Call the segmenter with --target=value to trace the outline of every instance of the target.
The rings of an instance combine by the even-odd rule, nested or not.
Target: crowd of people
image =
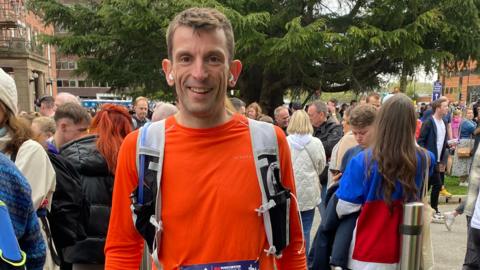
[[[480,102],[469,107],[452,104],[444,97],[416,108],[410,98],[399,92],[383,97],[373,92],[359,102],[339,105],[337,100],[313,100],[304,106],[300,104],[281,105],[269,116],[256,101],[248,105],[239,98],[227,98],[227,87],[235,87],[242,70],[242,63],[234,58],[235,41],[230,21],[216,9],[190,8],[178,14],[170,23],[167,33],[168,59],[163,60],[162,67],[169,85],[176,90],[177,104],[157,103],[153,112],[149,114],[149,100],[143,96],[135,99],[133,116],[125,107],[106,103],[93,115],[80,105],[78,98],[68,93],[38,99],[36,113],[18,113],[18,97],[13,79],[0,68],[0,201],[7,206],[19,247],[25,252],[27,269],[149,269],[153,266],[164,269],[263,269],[312,269],[399,269],[401,238],[399,230],[402,220],[404,203],[424,200],[423,186],[431,188],[430,203],[433,212],[432,221],[442,223],[451,229],[456,216],[465,213],[468,221],[468,242],[463,269],[480,269],[480,202],[478,198],[480,182],[480,154],[476,149],[480,140],[479,112]],[[453,212],[441,213],[438,207],[439,195],[450,196],[443,183],[446,172],[461,178],[461,184],[469,186],[468,199]],[[321,218],[320,227],[313,228],[313,219],[318,210]],[[316,238],[309,239],[313,229]]]

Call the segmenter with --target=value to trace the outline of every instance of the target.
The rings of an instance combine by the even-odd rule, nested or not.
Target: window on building
[[[62,70],[75,70],[76,68],[76,62],[72,61],[60,61],[56,63],[56,65],[57,69]]]
[[[60,87],[77,87],[77,81],[75,80],[64,80],[61,79],[57,80],[57,86]]]

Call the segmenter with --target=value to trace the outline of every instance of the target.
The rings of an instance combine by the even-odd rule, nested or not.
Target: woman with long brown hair
[[[90,204],[90,216],[87,231],[87,238],[70,247],[64,248],[64,256],[66,261],[73,264],[73,270],[94,269],[103,269],[105,259],[103,250],[108,227],[112,198],[113,184],[118,152],[121,144],[126,135],[131,132],[132,128],[131,118],[126,108],[111,104],[105,104],[93,119],[90,128],[90,134],[66,144],[60,150],[60,154],[71,162],[80,175],[81,184],[87,200]]]
[[[0,151],[12,160],[28,181],[31,188],[31,195],[35,211],[42,210],[36,213],[43,216],[47,210],[50,210],[52,198],[56,183],[54,170],[46,152],[41,145],[32,139],[33,135],[29,127],[15,115],[18,111],[17,104],[18,99],[16,86],[14,80],[0,68]],[[57,269],[49,253],[47,253],[46,261],[43,269],[50,270]],[[44,241],[47,239],[43,230]]]
[[[382,107],[375,121],[375,140],[371,149],[362,152],[352,159],[345,170],[337,192],[338,202],[336,209],[340,219],[345,216],[360,211],[352,241],[352,247],[348,265],[348,269],[396,269],[399,261],[400,251],[400,235],[398,230],[403,214],[403,203],[420,200],[427,160],[430,165],[429,169],[431,174],[433,167],[431,160],[435,160],[433,154],[417,146],[415,140],[416,117],[412,100],[403,94],[397,94],[389,99]]]

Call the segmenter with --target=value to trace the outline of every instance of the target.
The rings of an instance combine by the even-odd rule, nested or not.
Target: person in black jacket
[[[445,171],[445,164],[444,160],[446,156],[447,143],[448,139],[448,124],[443,118],[448,112],[448,100],[445,98],[436,99],[432,104],[432,108],[433,114],[423,122],[418,140],[418,144],[430,151],[436,156],[436,164],[434,173],[429,180],[429,188],[432,187],[431,196],[431,206],[435,211],[432,221],[435,222],[442,223],[445,219],[438,209],[438,200],[442,184],[440,174]]]
[[[89,270],[104,269],[105,258],[104,253],[105,242],[108,228],[112,199],[113,185],[118,151],[124,138],[132,129],[131,119],[126,108],[111,104],[105,104],[92,121],[90,129],[90,134],[63,145],[60,150],[60,154],[71,162],[80,175],[81,182],[86,198],[90,205],[90,214],[87,231],[87,238],[71,246],[64,249],[64,259],[73,264],[73,270]]]
[[[334,147],[343,136],[343,129],[341,125],[329,117],[327,104],[320,100],[316,100],[308,106],[307,112],[314,130],[313,136],[319,138],[322,142],[325,152],[327,163],[324,169],[320,175],[320,182],[322,187],[321,196],[322,203],[318,207],[323,221],[325,210],[325,205],[324,201],[326,196],[328,177],[328,172],[329,168],[328,164],[330,160],[332,151]],[[320,230],[317,230],[309,255],[308,253],[308,264],[310,266],[314,259],[316,253],[317,245],[322,243]]]
[[[326,189],[325,186],[327,184],[328,178],[327,174],[328,170],[328,162],[330,159],[332,151],[334,147],[338,142],[342,138],[343,134],[342,126],[335,121],[329,117],[327,105],[322,101],[318,100],[310,104],[307,111],[312,125],[314,129],[314,133],[313,135],[321,140],[324,147],[327,160],[327,165],[324,170],[320,176],[320,181],[322,185],[322,195]]]

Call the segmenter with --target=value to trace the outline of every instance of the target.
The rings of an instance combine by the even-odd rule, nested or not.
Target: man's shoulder
[[[96,144],[97,136],[93,134],[92,134],[74,140],[67,143],[60,147],[59,153],[63,155],[68,152],[78,152],[77,150],[81,148],[96,148]]]
[[[340,136],[343,134],[343,130],[342,125],[338,124],[332,120],[330,119],[329,119],[326,124],[325,129],[325,135],[336,135]]]

